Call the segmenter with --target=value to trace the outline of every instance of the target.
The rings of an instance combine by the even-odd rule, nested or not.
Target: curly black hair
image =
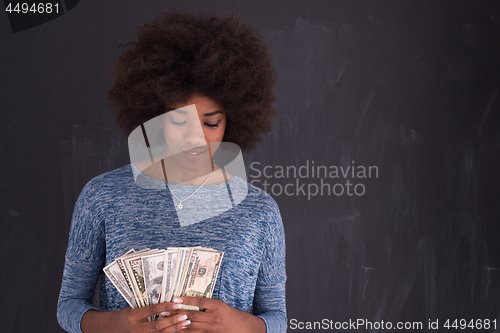
[[[173,105],[186,102],[194,92],[204,95],[219,103],[226,113],[227,123],[223,141],[236,143],[241,149],[247,151],[253,148],[260,139],[259,134],[269,131],[272,118],[277,114],[272,105],[274,98],[273,86],[276,82],[276,75],[271,63],[272,59],[260,33],[253,27],[239,22],[239,14],[226,14],[178,10],[170,7],[169,10],[160,12],[152,21],[136,28],[137,37],[132,41],[120,46],[128,48],[120,55],[110,74],[115,78],[106,95],[107,101],[113,109],[119,130],[128,136],[132,130],[141,124],[163,113]]]

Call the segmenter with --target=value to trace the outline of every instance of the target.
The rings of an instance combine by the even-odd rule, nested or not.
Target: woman
[[[71,332],[174,332],[182,329],[186,332],[286,332],[285,285],[285,249],[284,232],[279,210],[274,200],[264,192],[248,184],[242,178],[224,171],[213,158],[221,141],[233,143],[245,151],[253,148],[262,132],[269,130],[275,111],[272,107],[275,78],[270,56],[260,36],[253,28],[239,22],[238,17],[170,10],[161,13],[152,21],[138,28],[136,40],[125,45],[127,49],[118,59],[112,73],[116,80],[106,95],[116,111],[118,128],[128,135],[152,119],[162,119],[165,150],[146,161],[125,166],[96,177],[86,184],[75,205],[58,305],[58,319],[61,326]],[[224,255],[212,299],[183,297],[171,301],[132,310],[107,278],[101,275],[100,294],[100,311],[92,306],[94,290],[103,267],[130,249],[181,247],[201,246],[223,251]],[[222,207],[220,195],[230,188],[231,197],[243,188],[246,195],[240,200],[231,200],[232,207]],[[146,189],[136,183],[138,173],[155,186]],[[180,303],[202,307],[205,311],[179,310]],[[163,319],[147,323],[146,317],[163,313]],[[196,213],[194,218],[180,219],[189,208]],[[215,216],[205,215],[215,206],[220,208]]]

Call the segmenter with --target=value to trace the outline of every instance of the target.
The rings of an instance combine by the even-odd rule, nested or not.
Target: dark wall
[[[428,320],[439,320],[440,332],[446,319],[495,319],[500,333],[500,149],[500,11],[498,1],[271,1],[173,1],[169,3],[182,8],[240,11],[244,21],[259,27],[271,49],[277,74],[276,105],[279,115],[257,149],[244,155],[249,181],[272,194],[281,210],[287,241],[287,317],[301,322],[331,320],[340,322],[361,319],[377,322],[419,321],[427,328]],[[1,112],[0,133],[0,252],[2,256],[0,332],[59,332],[56,308],[73,205],[84,184],[96,175],[129,164],[127,141],[119,135],[104,97],[111,80],[108,74],[120,51],[111,47],[130,40],[135,25],[143,24],[166,6],[164,1],[108,1],[82,0],[72,10],[53,21],[13,34],[6,15],[0,15]],[[324,177],[312,176],[312,166],[326,166],[330,173]],[[335,178],[331,171],[355,167],[356,173]],[[279,174],[280,166],[289,171],[303,167],[301,176]],[[358,172],[371,166],[371,177]],[[354,331],[371,331],[361,327]]]

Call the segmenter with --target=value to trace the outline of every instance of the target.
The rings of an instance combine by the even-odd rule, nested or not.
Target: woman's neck
[[[231,179],[233,175],[224,170],[214,163],[213,173],[210,165],[198,170],[186,170],[167,162],[166,164],[164,159],[164,161],[166,176],[169,184],[177,184],[184,185],[199,186],[206,181],[205,185],[214,185],[223,183]],[[152,178],[162,181],[166,180],[162,165],[159,161],[152,164],[148,161],[144,161],[136,164],[137,169],[142,173]]]

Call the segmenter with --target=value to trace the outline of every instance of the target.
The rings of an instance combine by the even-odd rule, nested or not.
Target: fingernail
[[[176,303],[181,303],[184,301],[180,298],[174,298],[173,302]]]
[[[170,312],[164,311],[165,312],[161,312],[160,315],[165,316],[169,316],[172,314]]]
[[[190,324],[191,322],[192,321],[188,320],[186,321],[182,323],[181,322],[181,326],[186,326]]]
[[[179,320],[177,321],[182,321],[186,319],[187,319],[187,315],[183,315],[177,319]]]
[[[181,308],[181,304],[174,304],[173,306],[172,304],[172,309],[177,310]]]

